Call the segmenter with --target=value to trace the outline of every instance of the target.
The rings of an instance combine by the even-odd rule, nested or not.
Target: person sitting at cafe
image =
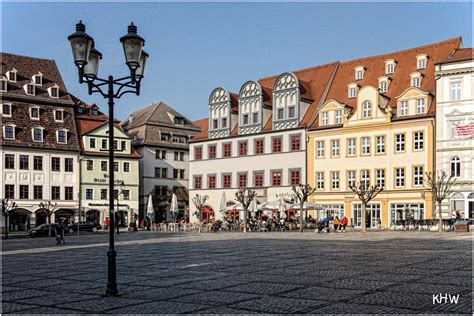
[[[338,232],[340,228],[341,222],[338,216],[337,215],[333,221],[334,228],[335,232]]]

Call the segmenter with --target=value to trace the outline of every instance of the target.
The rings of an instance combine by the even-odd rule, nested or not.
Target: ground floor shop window
[[[366,209],[367,213],[366,220],[366,227],[374,228],[378,228],[381,223],[381,207],[380,203],[369,203]],[[362,204],[358,203],[352,205],[352,215],[351,222],[354,227],[360,227],[362,222]]]
[[[398,203],[396,204],[391,204],[390,207],[391,221],[390,219],[391,225],[395,225],[397,220],[412,220],[410,219],[417,220],[424,219],[424,203]]]
[[[325,218],[329,215],[331,215],[334,217],[338,216],[340,220],[340,218],[344,215],[344,204],[317,204],[324,208],[324,210],[321,210],[315,211],[317,217],[315,218],[318,220]]]
[[[451,212],[454,211],[459,212],[461,215],[461,217],[465,217],[465,202],[464,195],[461,193],[454,193],[451,197],[451,206],[450,210]]]
[[[470,193],[468,196],[468,216],[470,219],[474,219],[474,193]]]

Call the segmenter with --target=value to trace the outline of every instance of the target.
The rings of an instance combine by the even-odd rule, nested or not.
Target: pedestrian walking
[[[57,245],[66,243],[65,242],[64,235],[64,222],[61,220],[57,223],[56,228],[56,243]]]

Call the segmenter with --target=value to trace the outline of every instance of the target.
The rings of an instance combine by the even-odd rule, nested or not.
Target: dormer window
[[[335,124],[342,124],[342,110],[336,110],[335,113]]]
[[[11,69],[13,70],[8,71],[7,76],[9,81],[14,82],[18,81],[17,80],[17,73],[16,69]]]
[[[34,142],[43,142],[43,130],[45,130],[41,127],[37,127],[32,129],[32,138]]]
[[[358,86],[356,83],[352,83],[348,85],[348,98],[355,98],[357,94]]]
[[[365,101],[363,104],[363,110],[362,117],[365,118],[370,118],[372,115],[372,110],[371,103],[369,101]]]
[[[57,143],[62,144],[67,144],[67,130],[60,130],[56,132],[57,136],[56,134],[57,139]]]
[[[355,68],[355,80],[362,80],[364,76],[365,68],[363,66],[359,66]]]
[[[97,106],[96,108],[95,106],[90,109],[90,114],[94,116],[98,115],[98,111]]]
[[[406,101],[401,101],[400,104],[400,116],[404,116],[408,115],[408,102]]]
[[[42,74],[40,73],[37,74],[33,76],[33,81],[35,85],[41,86],[42,84]]]
[[[28,95],[35,95],[35,85],[31,83],[24,85],[25,93]]]
[[[416,56],[417,60],[417,69],[424,69],[426,68],[427,60],[427,55],[425,54],[421,54]]]
[[[77,112],[81,114],[85,113],[84,112],[84,107],[81,105],[77,107]]]
[[[55,110],[54,113],[54,120],[57,122],[63,122],[64,112],[63,110]]]
[[[0,81],[1,86],[0,87],[1,90],[0,91],[3,92],[7,92],[7,80],[4,78],[3,77]]]
[[[12,115],[12,105],[8,103],[4,103],[3,105],[2,103],[2,116],[5,117],[11,117]]]
[[[379,89],[380,93],[386,93],[388,90],[389,81],[388,77],[384,76],[382,76],[378,78],[379,82]]]
[[[388,74],[392,74],[394,73],[395,65],[396,63],[394,59],[387,59],[385,62],[385,72],[388,76]]]
[[[40,108],[38,107],[31,107],[30,110],[30,118],[33,120],[39,120],[40,118]]]
[[[174,124],[180,125],[184,125],[184,119],[185,118],[181,117],[176,116],[175,118],[174,116]]]
[[[14,140],[15,138],[15,125],[13,124],[6,124],[5,126],[4,124],[3,134],[3,138],[6,140]]]
[[[328,124],[328,112],[322,112],[321,115],[321,125],[324,126]]]
[[[425,99],[423,98],[421,98],[416,100],[417,108],[417,114],[424,114],[425,112]]]
[[[411,79],[411,83],[412,87],[420,87],[421,85],[421,81],[422,77],[420,73],[419,72],[415,72],[410,75]]]
[[[59,87],[56,85],[53,86],[49,88],[48,87],[48,91],[49,93],[51,98],[59,98]]]

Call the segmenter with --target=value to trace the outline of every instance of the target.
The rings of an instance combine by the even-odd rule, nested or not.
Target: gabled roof
[[[448,58],[437,62],[437,64],[446,63],[456,62],[463,61],[474,60],[474,52],[473,48],[457,48],[450,54]]]

